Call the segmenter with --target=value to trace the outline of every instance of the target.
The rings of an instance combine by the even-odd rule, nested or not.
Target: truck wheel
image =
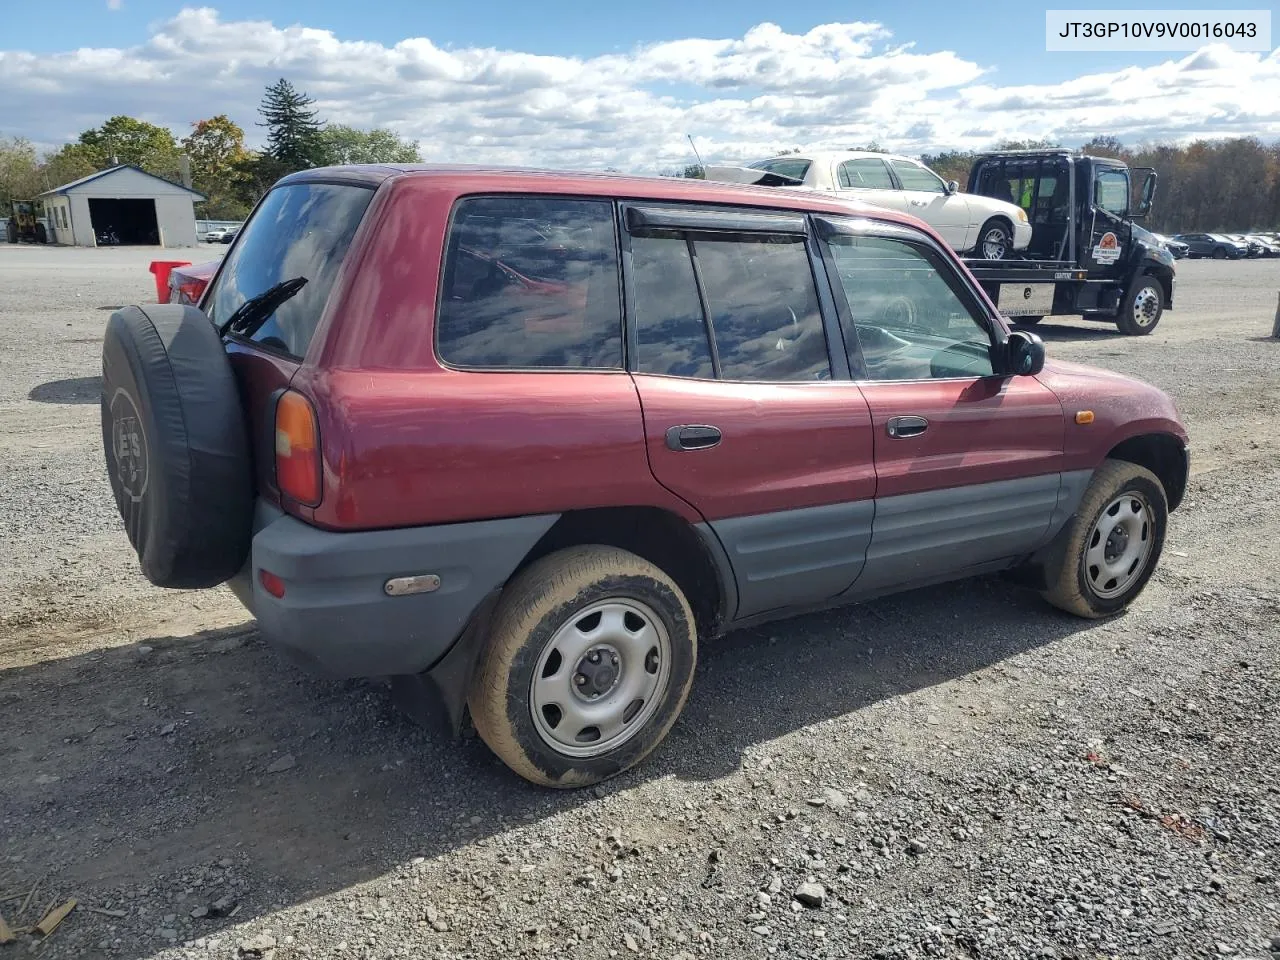
[[[13,244],[18,243],[18,230],[14,221],[11,218],[6,225],[6,234],[7,242]]]
[[[1043,316],[1017,316],[1012,318],[1013,322],[1018,325],[1031,326],[1039,324],[1044,318]]]
[[[977,252],[983,260],[1003,260],[1008,258],[1013,249],[1012,227],[1005,220],[998,218],[992,218],[983,224],[979,232],[979,241],[977,247]]]
[[[1045,567],[1047,589],[1042,594],[1052,605],[1081,617],[1098,619],[1120,612],[1138,596],[1152,575],[1162,552],[1168,516],[1166,493],[1158,478],[1148,470],[1131,462],[1107,459],[1095,473],[1077,511],[1060,534]]]
[[[1120,331],[1127,335],[1146,335],[1151,333],[1158,324],[1163,312],[1163,291],[1158,281],[1151,276],[1143,276],[1138,278],[1126,297],[1117,317],[1117,325]]]
[[[631,553],[612,547],[592,545],[567,548],[542,558],[517,575],[503,591],[470,686],[468,704],[476,730],[491,750],[514,771],[535,784],[564,788],[592,785],[640,763],[664,738],[687,700],[696,662],[696,629],[692,610],[677,584],[658,567]]]

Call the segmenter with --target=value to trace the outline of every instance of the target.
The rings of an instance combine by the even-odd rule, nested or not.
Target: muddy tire
[[[611,547],[591,545],[564,549],[540,559],[511,580],[500,599],[469,690],[468,705],[476,729],[488,747],[516,773],[535,784],[561,788],[588,786],[620,773],[639,763],[662,742],[683,708],[691,686],[697,655],[696,625],[689,603],[673,580],[653,564],[629,552]]]
[[[1158,564],[1163,548],[1168,518],[1167,496],[1158,478],[1146,468],[1125,461],[1107,460],[1095,473],[1077,511],[1058,537],[1045,564],[1045,599],[1058,608],[1087,619],[1102,618],[1121,612],[1140,594]]]

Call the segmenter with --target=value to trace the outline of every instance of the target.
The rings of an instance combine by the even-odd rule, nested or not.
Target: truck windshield
[[[1117,217],[1126,217],[1129,212],[1129,180],[1127,171],[1111,169],[1098,171],[1095,180],[1095,202],[1097,207]]]

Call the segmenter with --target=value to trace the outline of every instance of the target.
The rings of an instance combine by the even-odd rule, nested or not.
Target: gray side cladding
[[[839,595],[857,578],[865,561],[875,510],[874,501],[867,500],[714,521],[710,524],[728,552],[738,590],[739,602],[736,619],[780,607],[819,603]]]
[[[938,579],[988,562],[1030,553],[1045,541],[1060,500],[1061,474],[1052,474],[889,497],[877,501],[873,538],[867,553],[866,569],[856,585],[857,594]]]

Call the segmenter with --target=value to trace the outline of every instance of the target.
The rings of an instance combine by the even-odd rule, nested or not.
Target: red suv
[[[310,170],[283,179],[259,202],[199,302],[129,308],[112,315],[104,342],[103,432],[111,486],[145,574],[159,586],[198,588],[229,582],[273,645],[337,677],[384,676],[422,703],[442,702],[456,725],[469,713],[482,738],[514,771],[542,785],[587,785],[633,766],[661,742],[689,695],[699,641],[747,624],[992,571],[1008,571],[1070,613],[1093,618],[1122,611],[1150,578],[1188,475],[1187,435],[1170,400],[1155,388],[1112,373],[1046,360],[1039,339],[1010,329],[943,241],[916,219],[827,197],[695,181],[476,169],[380,166]]]

